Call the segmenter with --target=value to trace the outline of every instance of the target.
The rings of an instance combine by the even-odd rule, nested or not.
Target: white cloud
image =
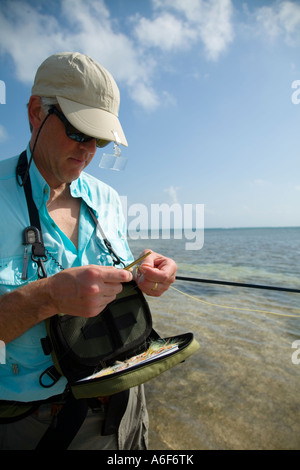
[[[134,87],[134,98],[136,102],[146,109],[151,110],[149,111],[156,109],[159,105],[159,100],[157,95],[154,90],[147,86],[143,83],[137,83]]]
[[[57,20],[53,17],[41,14],[38,10],[21,1],[6,2],[0,13],[0,22],[1,52],[10,55],[15,63],[17,78],[24,83],[32,81],[34,71],[41,61],[55,49],[59,49],[62,42],[62,38],[59,26]],[[47,38],[43,42],[42,38]]]
[[[5,8],[0,9],[0,52],[11,56],[15,65],[17,78],[22,82],[31,84],[36,70],[40,63],[48,56],[54,53],[67,50],[72,51],[77,50],[89,55],[109,69],[119,84],[123,84],[128,88],[133,100],[146,107],[155,108],[159,102],[156,92],[150,87],[150,79],[155,61],[151,60],[146,61],[139,54],[133,41],[128,37],[118,31],[103,0],[90,0],[86,2],[82,0],[64,0],[60,2],[61,10],[55,13],[42,13],[40,9],[32,6],[29,1],[12,0],[5,3]]]
[[[1,0],[0,17],[0,53],[11,57],[15,66],[16,75],[19,80],[28,84],[32,83],[35,71],[44,58],[53,53],[68,50],[72,51],[77,50],[93,57],[110,70],[120,86],[126,87],[131,98],[139,105],[148,110],[154,110],[163,104],[169,105],[176,102],[167,90],[157,90],[154,85],[154,78],[159,78],[160,68],[164,67],[164,53],[172,58],[171,54],[193,50],[205,51],[206,59],[216,61],[227,50],[234,38],[233,18],[234,8],[231,0],[152,0],[153,12],[147,18],[137,14],[123,21],[131,19],[131,29],[125,34],[122,26],[109,10],[111,3],[107,0],[55,0],[56,9],[44,8],[47,2],[40,2],[28,0]],[[284,0],[254,10],[255,22],[271,37],[283,36],[290,41],[300,35],[300,5],[295,2]],[[161,50],[162,56],[155,52]]]
[[[265,6],[258,9],[256,13],[256,19],[258,23],[271,39],[274,39],[281,36],[288,42],[292,42],[299,38],[300,24],[300,5],[295,2],[287,1],[280,1],[271,6]]]
[[[196,33],[190,28],[188,23],[178,19],[172,15],[166,12],[164,12],[153,20],[145,18],[140,18],[135,28],[135,33],[138,40],[143,46],[150,47],[157,47],[164,51],[180,50],[186,48],[196,40]]]
[[[233,7],[232,0],[152,0],[157,11],[164,10],[162,11],[173,10],[175,15],[181,14],[178,20],[175,16],[168,15],[169,20],[166,29],[160,33],[165,36],[161,46],[165,47],[168,43],[167,37],[168,31],[177,32],[177,36],[176,41],[171,37],[171,43],[173,47],[183,48],[198,42],[204,46],[208,60],[217,60],[222,52],[224,52],[232,41],[234,35],[232,21]],[[146,36],[149,32],[149,22],[146,34]],[[158,24],[157,18],[152,22]],[[166,13],[163,13],[166,21]]]
[[[177,187],[174,187],[172,184],[171,186],[163,190],[169,195],[170,204],[178,203],[178,194],[177,194],[179,189],[181,188]]]
[[[38,65],[48,56],[53,53],[66,50],[83,52],[93,57],[110,70],[119,84],[126,86],[133,100],[145,108],[152,110],[163,104],[170,95],[163,89],[160,94],[153,87],[152,81],[160,63],[151,48],[154,46],[165,52],[181,51],[189,48],[198,43],[204,45],[207,55],[211,59],[216,60],[232,39],[231,15],[232,11],[231,0],[205,0],[165,1],[153,0],[154,17],[150,19],[135,15],[132,20],[134,35],[130,36],[120,32],[120,26],[107,7],[110,3],[103,0],[60,0],[56,2],[56,10],[43,9],[44,2],[32,2],[28,0],[1,0],[0,21],[0,53],[9,55],[14,62],[17,78],[24,83],[31,84]],[[167,104],[173,100],[167,99]]]

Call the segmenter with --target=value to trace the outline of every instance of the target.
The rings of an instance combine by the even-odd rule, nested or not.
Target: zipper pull
[[[23,261],[22,276],[22,280],[27,280],[28,261],[28,254],[27,245],[25,245],[25,250],[23,256]]]

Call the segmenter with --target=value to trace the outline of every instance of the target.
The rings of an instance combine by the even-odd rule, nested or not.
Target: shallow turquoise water
[[[199,351],[184,363],[179,365],[146,384],[146,390],[151,427],[150,434],[150,449],[300,449],[300,364],[292,363],[292,354],[298,351],[292,347],[294,341],[300,340],[300,294],[176,281],[172,288],[161,298],[148,298],[154,318],[154,325],[162,337],[192,331],[200,345]],[[185,239],[157,240],[146,239],[129,241],[135,255],[146,247],[174,258],[178,265],[178,275],[202,278],[300,288],[300,228],[281,229],[250,229],[206,230],[203,249],[195,251],[185,249]]]

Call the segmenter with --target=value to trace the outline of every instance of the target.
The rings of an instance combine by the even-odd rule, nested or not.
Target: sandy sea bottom
[[[251,449],[300,449],[300,397],[299,392],[300,364],[293,363],[292,358],[297,352],[293,347],[293,342],[300,339],[300,309],[299,304],[300,294],[295,294],[176,281],[172,288],[161,298],[148,298],[154,320],[154,327],[162,337],[179,334],[192,331],[201,348],[190,358],[145,385],[150,419],[150,449],[158,450]],[[264,283],[287,286],[299,289],[299,264],[300,246],[297,242],[300,232],[295,230],[284,234],[288,243],[295,244],[297,249],[292,261],[276,245],[276,233],[268,253],[263,254],[270,259],[268,267],[260,258],[250,258],[249,233],[244,232],[227,234],[225,242],[223,233],[212,233],[207,241],[206,250],[199,253],[187,253],[177,247],[178,274],[210,278],[226,278],[233,281]],[[175,246],[163,240],[155,241],[156,245],[138,240],[131,247],[138,252],[143,245],[168,255]],[[257,247],[270,237],[258,231],[256,237],[253,231],[250,236]],[[241,245],[248,243],[248,256],[237,256],[237,244]],[[223,244],[228,247],[228,253],[224,256],[224,250],[214,250]],[[279,233],[277,239],[281,244],[283,232]]]

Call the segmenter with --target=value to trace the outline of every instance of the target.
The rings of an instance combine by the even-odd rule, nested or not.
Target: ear
[[[38,129],[42,123],[43,120],[45,116],[42,106],[40,97],[35,95],[32,95],[29,100],[28,107],[28,117],[30,122],[33,129]]]

